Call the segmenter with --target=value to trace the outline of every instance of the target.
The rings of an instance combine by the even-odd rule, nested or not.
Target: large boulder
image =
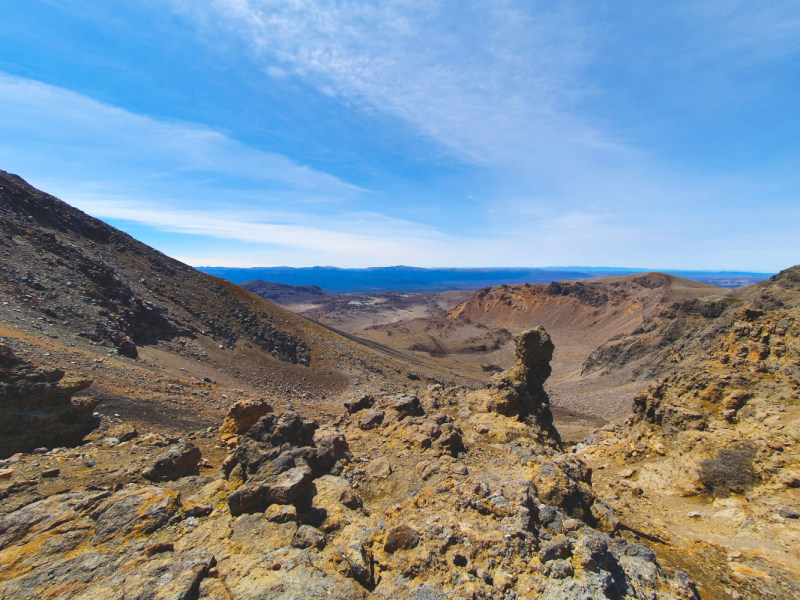
[[[278,468],[268,468],[259,473],[252,479],[229,495],[227,501],[231,514],[235,516],[253,510],[262,510],[273,504],[291,504],[310,491],[313,478],[311,469],[306,464],[283,471]]]
[[[272,406],[266,401],[262,399],[257,401],[240,401],[233,404],[219,429],[219,434],[227,434],[240,435],[245,433],[262,417],[273,412]]]
[[[151,467],[146,469],[142,472],[142,476],[147,479],[153,481],[167,481],[176,480],[184,476],[197,474],[199,470],[198,465],[202,455],[200,449],[192,443],[186,443],[181,446],[172,448],[162,455],[158,457],[155,463]]]

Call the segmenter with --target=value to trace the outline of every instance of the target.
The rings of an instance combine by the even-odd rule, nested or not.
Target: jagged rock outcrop
[[[332,427],[320,428],[316,421],[305,419],[293,412],[288,411],[279,415],[271,413],[263,417],[241,438],[238,446],[222,466],[230,481],[240,483],[228,497],[227,502],[232,514],[236,515],[255,510],[263,510],[272,504],[293,504],[305,498],[314,479],[328,472],[347,450],[347,444],[342,434]]]
[[[65,372],[58,369],[36,368],[33,364],[18,358],[7,346],[0,344],[0,458],[5,458],[17,452],[29,452],[38,447],[74,446],[80,444],[83,437],[98,426],[99,420],[92,415],[99,400],[88,397],[74,398],[75,394],[91,385],[92,380],[65,378]]]
[[[291,411],[265,414],[243,436],[214,477],[188,477],[154,486],[127,485],[120,491],[67,493],[33,502],[0,518],[0,596],[20,599],[33,592],[43,599],[80,599],[99,596],[256,599],[265,597],[354,598],[472,597],[621,598],[696,599],[694,587],[684,574],[664,571],[648,548],[620,535],[615,512],[592,492],[592,473],[580,459],[543,442],[548,431],[517,417],[484,410],[489,391],[471,392],[431,385],[424,393],[380,396],[374,400],[385,414],[384,422],[364,431],[359,424],[363,411],[321,424]],[[543,381],[548,348],[539,355],[523,344],[521,355],[530,359],[515,372],[518,380]],[[542,346],[542,331],[534,337]]]
[[[797,407],[800,378],[800,291],[795,280],[800,269],[795,266],[750,290],[750,303],[728,307],[721,316],[719,326],[705,337],[695,341],[692,352],[687,352],[680,362],[681,370],[657,381],[635,397],[628,428],[615,428],[597,433],[591,441],[595,444],[605,441],[604,454],[614,453],[633,462],[649,456],[666,456],[665,462],[676,461],[666,475],[666,465],[644,471],[644,477],[664,478],[664,484],[682,495],[706,492],[724,495],[743,491],[771,480],[777,484],[800,471],[800,466],[793,456],[782,451],[800,431],[800,414]]]
[[[544,383],[551,373],[550,365],[555,347],[550,337],[542,326],[522,333],[515,338],[516,348],[515,364],[510,369],[492,377],[489,386],[489,397],[486,404],[487,410],[505,415],[515,414],[524,419],[527,424],[539,430],[538,436],[543,444],[560,447],[560,437],[553,424],[553,420],[549,405],[549,398],[543,387]]]

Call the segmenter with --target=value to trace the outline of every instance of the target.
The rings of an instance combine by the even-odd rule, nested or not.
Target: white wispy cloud
[[[26,79],[0,74],[0,157],[4,169],[23,174],[30,182],[98,218],[147,226],[155,230],[260,245],[258,264],[274,264],[274,255],[285,256],[290,264],[299,264],[292,250],[347,265],[367,258],[375,264],[391,262],[401,255],[408,261],[424,262],[447,247],[447,237],[430,227],[370,211],[347,209],[347,198],[364,194],[363,190],[326,173],[309,168],[282,155],[256,150],[202,125],[165,122],[119,109],[70,91]],[[220,264],[213,251],[195,258],[206,264]]]
[[[431,253],[441,251],[450,240],[441,233],[414,223],[390,218],[377,213],[348,213],[332,218],[321,218],[302,213],[234,210],[196,211],[165,207],[164,205],[138,200],[67,193],[65,197],[71,204],[97,217],[141,223],[162,231],[198,235],[258,244],[273,245],[316,251],[321,255],[358,256],[368,248],[371,259],[387,260],[394,256],[405,256],[420,259]]]
[[[431,1],[349,2],[302,0],[288,3],[265,0],[211,0],[191,3],[175,0],[181,8],[208,23],[213,20],[249,42],[256,53],[274,69],[278,68],[312,80],[320,90],[400,117],[443,145],[462,160],[482,165],[524,167],[541,175],[569,157],[569,164],[598,152],[626,154],[630,151],[588,123],[572,115],[568,108],[588,92],[578,85],[579,72],[589,58],[584,27],[567,3],[545,8],[530,3],[470,1],[458,2]]]
[[[18,151],[35,153],[38,164],[57,158],[59,163],[70,162],[79,163],[85,172],[93,166],[99,171],[112,172],[118,169],[128,171],[138,168],[149,169],[154,177],[171,172],[205,173],[210,176],[234,177],[257,183],[261,186],[298,189],[308,194],[342,195],[356,193],[363,190],[328,174],[311,169],[284,156],[251,148],[223,134],[199,124],[161,121],[98,102],[81,94],[35,81],[0,73],[0,128],[7,140],[16,137],[26,142]]]

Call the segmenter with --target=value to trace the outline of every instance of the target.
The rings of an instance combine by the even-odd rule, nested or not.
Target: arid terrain
[[[363,340],[368,340],[421,357],[430,356],[477,365],[490,374],[510,367],[514,359],[514,335],[542,324],[556,342],[552,376],[547,383],[553,405],[605,419],[623,419],[630,411],[633,397],[656,373],[645,356],[619,370],[586,368],[586,362],[595,350],[616,337],[629,334],[651,317],[675,305],[706,298],[727,297],[733,291],[661,273],[649,273],[596,279],[587,281],[505,285],[470,292],[458,291],[439,293],[388,293],[369,295],[306,295],[301,302],[294,302],[302,289],[278,284],[284,295],[272,294],[286,308]],[[260,288],[252,282],[242,285],[257,293]]]
[[[659,273],[570,282],[498,286],[470,292],[344,295],[258,282],[248,290],[192,269],[5,173],[0,174],[0,598],[170,598],[231,600],[265,598],[685,598],[795,598],[800,596],[800,311],[800,268],[794,267],[756,285],[731,291]]]

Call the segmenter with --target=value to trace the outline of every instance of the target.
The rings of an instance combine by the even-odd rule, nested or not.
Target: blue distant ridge
[[[455,289],[473,289],[504,284],[533,283],[548,283],[555,281],[588,279],[653,271],[653,269],[609,268],[604,267],[490,268],[461,269],[457,268],[443,268],[429,269],[405,266],[377,267],[358,269],[346,269],[328,266],[302,268],[282,267],[233,268],[229,267],[197,267],[201,271],[237,284],[257,279],[290,285],[316,285],[327,291],[335,293],[371,293],[383,291],[411,292],[440,291]],[[760,273],[725,271],[660,270],[664,272],[689,279],[723,287],[739,287],[752,284],[770,277],[772,273]]]

